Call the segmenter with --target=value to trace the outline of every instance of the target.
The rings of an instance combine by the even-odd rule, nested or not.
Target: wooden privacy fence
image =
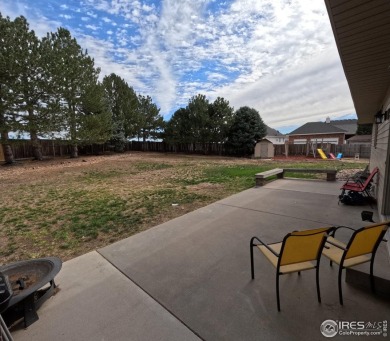
[[[342,145],[328,144],[324,143],[313,147],[313,146],[306,144],[288,144],[288,155],[295,156],[301,155],[304,156],[313,156],[313,148],[316,153],[316,156],[318,156],[317,148],[321,148],[327,154],[332,153],[335,155],[342,153],[344,157],[355,157],[358,153],[360,158],[370,158],[371,150],[371,146],[366,144],[358,144]],[[285,155],[286,151],[285,145],[275,145],[275,156]]]
[[[336,153],[340,153],[339,152],[343,153],[343,156],[348,157],[354,157],[358,153],[360,158],[370,158],[371,152],[371,146],[366,144],[350,144],[348,145],[344,145],[336,146]]]
[[[227,151],[223,144],[213,143],[178,143],[174,144],[163,142],[148,141],[144,142],[140,141],[128,141],[125,145],[125,151],[141,151],[171,153],[201,154],[210,155],[227,155]],[[322,148],[325,153],[331,153],[336,154],[342,152],[344,157],[354,157],[357,153],[362,158],[370,158],[371,147],[368,145],[348,145],[318,144],[314,149],[318,148]],[[40,140],[43,156],[50,157],[70,155],[71,151],[71,145],[69,141],[59,140]],[[33,158],[33,152],[32,145],[30,140],[11,140],[10,144],[16,159]],[[97,155],[113,151],[115,147],[108,143],[105,144],[99,144],[83,145],[79,146],[79,155]],[[288,144],[288,155],[294,156],[299,155],[308,156],[313,155],[313,147],[306,144]],[[275,156],[285,155],[286,149],[285,145],[275,145]]]
[[[124,151],[136,151],[184,153],[191,154],[225,155],[227,155],[223,144],[213,143],[184,143],[172,144],[164,142],[146,141],[147,142],[137,141],[128,141],[125,145]],[[69,155],[71,154],[72,147],[69,141],[59,140],[40,140],[41,147],[43,156],[50,157]],[[33,148],[30,140],[10,140],[10,144],[15,159],[33,158]],[[79,155],[97,155],[114,151],[114,146],[109,143],[103,144],[78,145]]]

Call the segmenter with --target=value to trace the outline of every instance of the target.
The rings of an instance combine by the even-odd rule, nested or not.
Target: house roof
[[[352,1],[348,0],[325,0],[340,57],[360,124],[370,123],[374,122],[374,116],[381,108],[383,100],[390,86],[390,71],[389,67],[390,55],[390,0],[377,0],[373,1],[367,0]]]
[[[266,138],[262,138],[262,139],[258,141],[258,143],[261,142],[265,141],[270,143],[273,144],[273,142],[267,138],[265,137]]]
[[[331,124],[336,127],[342,129],[346,131],[346,134],[352,134],[352,135],[356,134],[357,128],[357,119],[347,119],[345,120],[331,120],[330,123]]]
[[[289,135],[297,135],[316,134],[339,133],[346,133],[346,130],[337,127],[330,123],[320,122],[309,122],[291,132]]]
[[[284,135],[275,129],[272,128],[266,125],[267,130],[267,134],[265,135],[270,136],[284,136]]]

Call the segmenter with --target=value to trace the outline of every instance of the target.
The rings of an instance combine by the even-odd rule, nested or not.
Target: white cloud
[[[273,127],[279,128],[285,126],[302,124],[308,121],[317,121],[328,116],[335,118],[348,114],[354,111],[352,102],[340,62],[338,58],[336,49],[333,45],[321,55],[306,61],[305,64],[285,70],[275,77],[269,75],[243,87],[242,84],[233,84],[219,89],[215,92],[213,97],[222,96],[229,99],[236,108],[246,105],[256,108],[266,123]]]
[[[208,80],[213,81],[218,81],[225,80],[227,78],[224,74],[220,73],[212,72],[207,72],[208,76]]]
[[[95,13],[91,11],[87,11],[86,14],[91,17],[96,18],[99,16]]]
[[[87,25],[85,25],[85,27],[90,29],[94,31],[98,30],[100,28],[98,26],[89,24]]]
[[[335,117],[354,111],[349,92],[340,63],[324,2],[308,0],[234,0],[227,2],[212,0],[163,0],[155,5],[145,0],[84,0],[79,8],[72,8],[72,14],[79,12],[79,20],[95,24],[69,28],[81,44],[95,59],[96,65],[102,68],[102,75],[114,72],[122,77],[140,93],[151,95],[161,109],[162,114],[168,115],[180,106],[186,105],[189,98],[201,92],[212,98],[223,96],[236,107],[248,105],[258,109],[266,123],[276,128],[318,119],[330,115]],[[25,15],[36,32],[53,31],[63,23],[46,17],[45,9],[31,9],[25,0],[7,0],[3,11]],[[67,14],[60,14],[58,18],[70,19]]]
[[[137,77],[137,66],[131,63],[126,64],[124,63],[119,63],[113,60],[113,56],[117,53],[126,54],[127,50],[118,48],[111,42],[94,38],[88,35],[80,35],[77,39],[80,45],[84,48],[88,50],[88,54],[94,58],[95,66],[101,68],[101,78],[112,73],[114,73],[125,79],[129,84],[140,91],[148,92],[145,86]]]
[[[38,37],[42,37],[47,35],[47,32],[52,32],[56,31],[59,26],[61,26],[61,22],[55,20],[51,20],[42,14],[38,16],[34,16],[31,22],[31,16],[34,12],[34,9],[23,3],[19,2],[3,2],[2,5],[1,11],[3,15],[8,16],[12,19],[21,15],[27,18],[29,22],[31,30],[32,28]]]
[[[59,17],[61,17],[67,20],[74,18],[70,15],[64,14],[60,14]]]

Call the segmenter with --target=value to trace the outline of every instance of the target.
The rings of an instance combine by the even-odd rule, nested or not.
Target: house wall
[[[387,120],[378,125],[374,124],[373,128],[374,128],[373,138],[371,148],[371,152],[370,165],[371,169],[378,167],[379,169],[379,179],[377,182],[377,188],[376,195],[377,193],[378,212],[382,218],[382,220],[390,220],[390,146],[390,120]],[[385,98],[383,107],[383,111],[390,109],[390,87]],[[388,240],[387,244],[389,255],[390,253],[390,231],[388,231],[386,235]]]
[[[337,138],[338,140],[338,144],[340,145],[344,144],[345,138],[345,134],[343,133],[336,133],[332,134],[326,134],[298,135],[289,135],[289,143],[290,143],[294,144],[294,140],[298,140],[297,143],[302,143],[302,139],[308,141],[312,139],[318,139]],[[323,141],[326,142],[328,141]]]
[[[375,131],[373,138],[371,150],[370,168],[372,169],[378,166],[379,170],[379,176],[376,184],[377,188],[376,195],[377,193],[377,200],[379,213],[386,214],[384,207],[384,189],[386,188],[385,184],[386,166],[386,158],[389,146],[389,131],[390,121],[386,121],[381,124],[374,127]],[[390,212],[386,213],[390,214]]]
[[[286,140],[288,140],[288,137],[286,136],[268,136],[267,134],[266,139],[267,139],[273,143],[275,145],[284,145]]]
[[[389,168],[390,168],[389,162],[390,144],[390,136],[389,132],[390,128],[390,120],[387,120],[378,125],[374,123],[374,132],[372,141],[370,165],[371,169],[378,166],[380,174],[377,186],[377,194],[378,210],[380,214],[390,216],[390,195],[389,190],[390,182],[389,178],[390,174]],[[390,89],[389,89],[385,98],[383,107],[383,111],[390,109]]]

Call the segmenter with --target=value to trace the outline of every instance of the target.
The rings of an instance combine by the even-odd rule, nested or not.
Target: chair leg
[[[251,278],[254,279],[254,267],[253,250],[253,237],[250,242],[250,250],[251,266]]]
[[[280,310],[280,304],[279,289],[279,273],[277,270],[276,279],[276,286],[277,302],[277,306],[279,312]]]
[[[343,268],[341,265],[339,269],[338,281],[339,297],[340,304],[343,305],[343,300],[342,289],[342,285],[341,281],[342,277],[342,272]]]
[[[298,273],[299,277],[301,274],[301,272],[299,270]]]
[[[373,274],[373,269],[375,254],[373,254],[371,259],[370,266],[370,277],[371,289],[374,294],[376,292],[375,287],[375,280]]]
[[[317,290],[318,302],[321,303],[320,287],[319,284],[319,265],[317,265],[316,270],[316,284]]]

